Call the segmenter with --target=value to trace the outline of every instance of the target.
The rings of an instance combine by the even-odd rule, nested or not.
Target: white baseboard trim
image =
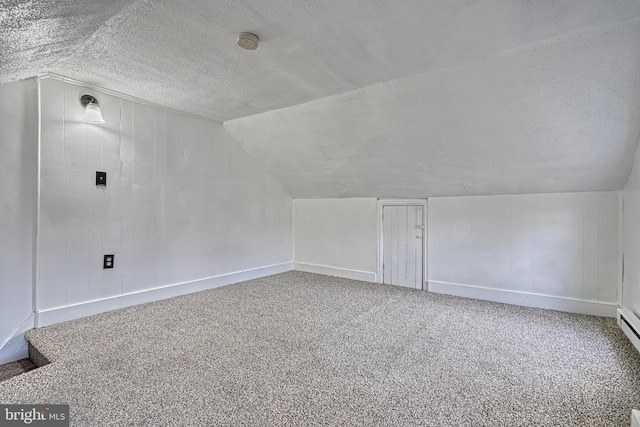
[[[28,358],[28,344],[24,336],[25,332],[33,328],[35,323],[35,315],[32,313],[2,344],[0,348],[0,365],[16,361],[21,359]]]
[[[631,420],[631,427],[640,427],[640,411],[638,410],[634,410],[632,411]]]
[[[295,271],[300,271],[333,276],[357,280],[372,282],[376,282],[377,276],[375,272],[371,272],[327,266],[314,264],[295,262],[294,267]]]
[[[617,308],[617,304],[601,302],[581,300],[570,298],[545,295],[509,290],[496,289],[460,284],[436,281],[428,281],[428,290],[432,292],[503,303],[539,308],[550,309],[568,312],[592,315],[606,317],[616,317]]]
[[[191,281],[163,286],[102,299],[84,302],[67,306],[43,310],[36,312],[36,327],[42,327],[118,309],[192,293],[268,276],[293,270],[293,262],[284,263],[202,278]]]

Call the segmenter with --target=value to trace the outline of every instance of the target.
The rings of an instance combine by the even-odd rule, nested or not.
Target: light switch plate
[[[106,172],[102,172],[98,171],[96,173],[96,186],[106,186],[107,184],[107,176]]]

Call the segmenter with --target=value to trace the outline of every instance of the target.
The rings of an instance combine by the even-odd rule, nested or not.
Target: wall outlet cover
[[[114,268],[114,255],[112,254],[110,255],[104,255],[103,265],[103,269],[110,269]]]

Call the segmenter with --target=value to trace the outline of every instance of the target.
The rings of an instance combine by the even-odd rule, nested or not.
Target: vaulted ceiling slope
[[[630,171],[640,131],[640,21],[547,41],[372,86],[287,108],[225,122],[225,128],[271,171],[295,197],[418,197],[607,190],[620,189],[624,184]]]
[[[351,196],[406,197],[620,189],[629,171],[640,128],[640,1],[636,0],[405,0],[333,0],[313,1],[201,0],[25,1],[7,0],[0,4],[0,83],[29,77],[48,71],[102,86],[150,101],[220,121],[296,197],[340,197]],[[235,36],[243,30],[259,34],[262,43],[257,51],[241,51],[235,44]]]

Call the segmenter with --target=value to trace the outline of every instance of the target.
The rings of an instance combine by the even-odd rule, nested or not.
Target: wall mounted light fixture
[[[80,99],[81,103],[85,109],[84,120],[89,123],[101,124],[105,122],[102,116],[100,107],[96,98],[90,95],[83,95]]]

